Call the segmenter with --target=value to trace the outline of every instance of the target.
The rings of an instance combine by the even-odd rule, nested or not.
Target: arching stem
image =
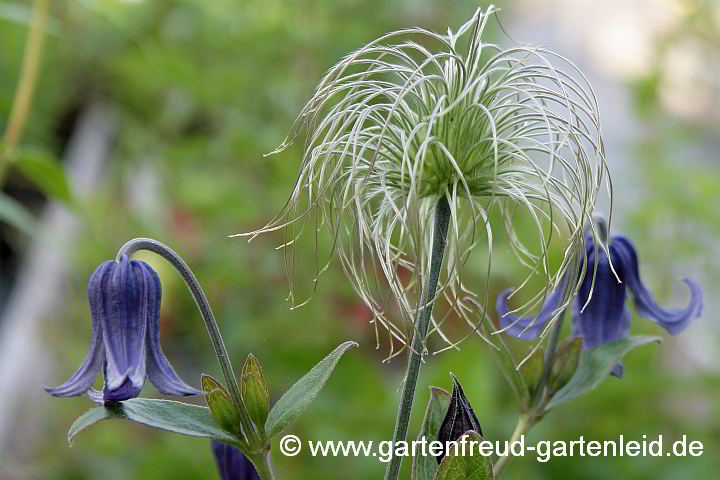
[[[447,240],[447,235],[450,216],[450,209],[447,199],[443,195],[436,206],[429,274],[425,290],[421,299],[421,305],[425,305],[420,314],[415,327],[408,359],[407,369],[404,380],[399,408],[393,438],[393,445],[406,440],[411,412],[413,404],[417,381],[422,361],[422,357],[425,346],[425,341],[430,322]],[[385,480],[397,480],[403,458],[393,455],[385,473]]]
[[[239,416],[243,423],[243,428],[251,445],[259,444],[259,438],[248,418],[234,371],[215,318],[205,293],[191,270],[178,254],[169,247],[158,241],[147,238],[137,238],[129,241],[121,247],[117,255],[118,261],[124,256],[131,258],[134,253],[141,250],[146,250],[157,254],[165,259],[179,272],[189,289],[200,311],[208,332],[211,342],[220,365],[229,391],[236,408],[245,414]]]

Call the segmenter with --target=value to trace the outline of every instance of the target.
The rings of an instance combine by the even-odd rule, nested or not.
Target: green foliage
[[[462,449],[458,447],[458,452],[451,450],[443,460],[438,469],[435,480],[482,480],[493,479],[493,467],[489,458],[479,454],[476,450],[475,454],[471,454],[470,442],[477,442],[475,448],[477,449],[477,443],[482,442],[483,438],[478,432],[470,431],[464,435],[467,439],[465,455],[462,455]],[[459,441],[458,442],[462,441],[462,437]]]
[[[507,381],[516,397],[519,406],[521,410],[526,410],[530,405],[532,399],[530,386],[529,388],[526,377],[518,370],[517,365],[509,349],[500,336],[498,335],[489,349],[492,353],[496,364]],[[533,366],[533,377],[535,374],[535,367]]]
[[[548,411],[566,402],[591,391],[596,388],[607,379],[613,367],[628,353],[635,348],[650,343],[656,343],[661,341],[661,337],[635,336],[603,344],[583,352],[580,358],[580,362],[574,375],[566,385],[557,392],[547,406]],[[561,366],[558,377],[565,378],[565,368]],[[565,345],[569,345],[568,352],[573,352],[572,342]]]
[[[17,168],[42,191],[49,196],[66,203],[70,203],[72,199],[71,187],[64,170],[60,162],[50,154],[42,150],[34,148],[21,148],[13,156],[12,161],[12,165]]]
[[[288,427],[293,424],[314,399],[326,383],[343,354],[350,348],[359,346],[356,342],[347,341],[339,346],[293,385],[273,406],[269,413],[265,426],[267,437],[271,439],[278,435]]]
[[[213,419],[208,408],[173,401],[141,398],[135,398],[114,405],[102,406],[89,410],[75,421],[68,432],[68,441],[72,444],[74,437],[82,431],[100,421],[114,419],[125,419],[151,427],[184,435],[219,440],[234,444],[235,438],[219,427]]]
[[[22,232],[28,235],[34,235],[37,233],[38,225],[36,220],[28,210],[20,203],[11,197],[0,191],[0,222],[5,223]]]
[[[282,234],[259,238],[248,244],[225,236],[263,226],[282,207],[296,178],[303,142],[277,157],[261,157],[282,141],[291,123],[321,75],[342,56],[393,28],[418,25],[442,32],[469,16],[479,3],[442,0],[437,2],[232,0],[158,0],[139,2],[111,0],[99,2],[65,2],[54,9],[52,24],[61,35],[46,38],[47,49],[24,143],[61,158],[78,113],[93,98],[107,102],[116,112],[115,144],[95,194],[82,201],[83,234],[64,259],[68,271],[63,294],[67,306],[55,312],[42,333],[55,370],[45,378],[48,385],[74,369],[85,356],[90,330],[86,293],[87,280],[100,260],[113,258],[120,243],[142,234],[164,240],[186,256],[210,297],[234,363],[239,367],[250,350],[259,357],[277,395],[290,386],[311,365],[346,338],[356,338],[363,347],[343,360],[342,375],[336,374],[291,429],[303,439],[388,440],[394,418],[403,357],[381,364],[369,315],[334,261],[319,283],[313,282],[317,257],[311,243],[300,245],[293,266],[315,296],[304,308],[288,311],[284,255],[274,249],[284,241]],[[639,171],[629,192],[617,191],[614,229],[626,231],[642,248],[643,278],[664,300],[685,294],[676,278],[691,267],[706,274],[705,292],[713,292],[720,283],[720,270],[715,259],[720,229],[720,182],[713,150],[699,140],[718,138],[717,127],[708,123],[683,129],[656,102],[637,142],[610,159],[614,174],[624,175],[626,165]],[[714,368],[684,368],[685,333],[660,348],[638,349],[626,357],[626,379],[604,382],[591,393],[564,404],[533,429],[532,438],[554,440],[633,438],[662,433],[668,438],[687,437],[703,441],[708,452],[720,449],[716,418],[720,418],[719,377]],[[22,416],[28,430],[39,432],[35,442],[21,446],[22,455],[10,457],[0,451],[0,478],[13,479],[16,472],[50,480],[209,478],[215,467],[206,442],[124,422],[86,430],[72,449],[61,440],[69,425],[86,408],[82,399],[56,400],[37,393]],[[522,359],[528,343],[509,340],[502,369],[495,364],[492,350],[479,338],[470,338],[454,350],[427,358],[420,384],[442,384],[451,370],[464,380],[464,388],[492,438],[508,438],[517,416],[518,398],[527,397],[513,358]],[[517,480],[712,478],[719,462],[708,454],[698,458],[557,458],[541,466],[532,458],[515,459],[503,478]],[[145,256],[163,279],[162,330],[164,349],[183,378],[198,378],[202,372],[220,375],[195,306],[182,281],[159,260]],[[289,459],[274,451],[278,478],[332,480],[347,470],[356,479],[381,478],[385,465],[372,458],[314,458],[304,453]],[[0,77],[0,124],[6,118],[21,63],[28,9],[6,1],[22,16],[0,15],[3,73]],[[503,232],[495,232],[494,275],[485,278],[486,255],[477,251],[469,260],[469,276],[493,283],[488,314],[492,318],[494,295],[521,278]],[[37,185],[16,168],[3,198],[20,198],[26,213],[38,206],[17,194]],[[714,312],[710,311],[686,332],[704,340],[709,351],[720,344],[712,330]],[[530,42],[534,35],[514,28],[513,9],[505,8],[499,15],[511,35]],[[660,328],[643,320],[633,322],[633,335],[658,335]],[[410,433],[413,437],[423,422],[422,394],[414,409]],[[517,217],[514,225],[531,241],[532,219]],[[604,129],[618,119],[607,115],[604,95],[598,91]],[[528,285],[530,293],[540,287],[540,277]],[[3,256],[2,290],[7,278]],[[149,385],[143,395],[158,396]]]
[[[427,444],[437,440],[440,427],[447,413],[451,398],[451,395],[446,391],[437,387],[430,387],[430,395],[423,422],[418,438],[420,440],[425,437]],[[429,455],[422,455],[421,453],[413,457],[411,479],[414,480],[431,480],[434,478],[438,468],[436,457]]]

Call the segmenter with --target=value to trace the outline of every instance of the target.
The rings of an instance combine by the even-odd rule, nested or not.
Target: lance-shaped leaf
[[[437,458],[437,462],[440,463],[445,455],[445,445],[449,442],[457,440],[465,433],[472,430],[482,435],[482,431],[478,420],[458,381],[455,376],[451,374],[453,381],[453,391],[447,413],[439,430],[437,439],[443,443],[442,453]]]
[[[240,436],[242,431],[242,421],[240,417],[242,413],[238,411],[233,403],[230,395],[226,388],[218,381],[211,376],[202,374],[201,378],[201,382],[205,395],[206,402],[213,418],[219,426],[228,432]]]
[[[437,387],[430,387],[431,396],[426,411],[422,428],[418,436],[418,440],[425,438],[425,442],[428,446],[434,441],[438,440],[438,433],[447,412],[451,399],[451,395],[446,391]],[[438,463],[435,457],[430,455],[424,456],[421,451],[413,457],[411,480],[431,480],[434,478],[438,468]]]
[[[190,436],[220,440],[242,447],[238,439],[218,426],[212,417],[208,408],[174,401],[142,398],[136,398],[91,409],[79,417],[73,424],[68,433],[68,440],[71,444],[75,436],[80,432],[100,421],[112,419],[125,419],[159,429]]]
[[[559,391],[554,395],[547,406],[546,411],[588,392],[600,385],[610,374],[615,365],[630,351],[638,346],[661,341],[660,337],[642,336],[634,336],[600,345],[587,351],[582,352],[578,368],[571,380]]]
[[[548,380],[548,395],[552,396],[569,382],[577,370],[582,349],[582,337],[576,337],[565,342],[557,349],[554,356],[550,374]]]
[[[541,383],[544,371],[544,349],[541,347],[534,349],[534,350],[521,368],[521,373],[524,379],[527,389],[531,404],[537,393],[537,390]]]
[[[474,431],[470,431],[463,436],[466,437],[464,452],[462,446],[462,440],[458,444],[458,448],[450,450],[439,466],[435,480],[484,480],[493,479],[493,467],[489,458],[481,455],[480,452],[479,443],[483,441],[483,437],[478,433]],[[471,446],[472,441],[475,446]]]
[[[275,404],[270,411],[264,427],[268,438],[272,438],[280,433],[294,422],[311,403],[323,387],[343,354],[350,348],[359,345],[355,342],[349,341],[339,346],[293,385]]]
[[[241,390],[242,398],[248,413],[252,422],[260,428],[264,428],[269,412],[269,390],[264,375],[262,367],[254,355],[249,354],[242,369]]]

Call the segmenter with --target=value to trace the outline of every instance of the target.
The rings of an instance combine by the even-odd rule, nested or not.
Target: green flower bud
[[[551,396],[565,386],[576,372],[578,366],[583,343],[581,336],[565,341],[556,351],[553,362],[548,382],[548,394]]]
[[[268,416],[270,407],[269,402],[269,392],[262,368],[255,355],[249,354],[242,369],[241,392],[242,398],[249,416],[258,428],[262,429]]]
[[[204,374],[201,377],[201,382],[207,404],[212,416],[215,421],[222,429],[239,436],[242,434],[240,414],[234,406],[229,393],[225,387],[218,381],[212,377]]]
[[[533,400],[538,392],[537,391],[542,380],[544,369],[544,349],[540,347],[532,352],[521,368],[521,373],[526,383],[529,395],[529,403],[532,404]],[[530,405],[526,405],[528,408]]]

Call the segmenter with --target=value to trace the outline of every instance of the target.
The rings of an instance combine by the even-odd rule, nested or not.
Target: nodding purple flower
[[[587,271],[572,305],[572,336],[583,338],[584,349],[589,349],[602,344],[628,337],[632,317],[627,305],[627,288],[634,299],[636,314],[652,319],[672,335],[678,334],[688,326],[691,320],[701,315],[703,306],[703,294],[699,285],[690,278],[683,279],[690,289],[690,300],[687,306],[681,309],[665,309],[660,307],[640,278],[637,252],[631,241],[625,236],[612,236],[608,246],[612,267],[606,252],[595,244],[589,233],[584,240],[587,259]],[[502,328],[509,327],[506,332],[518,338],[529,340],[536,338],[552,318],[557,314],[557,310],[563,301],[567,282],[565,280],[547,299],[540,312],[534,317],[519,317],[510,313],[507,301],[510,291],[506,290],[498,296],[496,306]],[[622,376],[622,366],[618,364],[612,372],[617,376]],[[593,271],[595,276],[593,287]]]
[[[160,308],[162,289],[158,275],[146,262],[131,260],[124,256],[120,261],[109,261],[102,264],[95,270],[88,283],[88,292],[92,322],[91,344],[87,356],[77,371],[63,385],[45,390],[52,395],[62,397],[76,396],[87,392],[93,401],[99,404],[138,397],[147,376],[161,393],[172,395],[188,395],[199,394],[203,392],[186,384],[177,375],[160,347]],[[104,387],[102,392],[91,389],[97,375],[102,368],[104,376]]]
[[[212,449],[220,475],[222,480],[260,480],[258,473],[250,460],[238,449],[228,444],[214,440],[210,442]]]

